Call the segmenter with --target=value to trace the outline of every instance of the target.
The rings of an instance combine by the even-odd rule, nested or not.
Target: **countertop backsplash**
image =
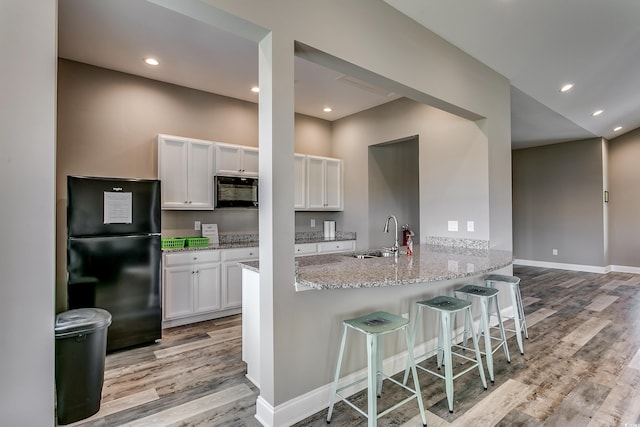
[[[336,231],[336,235],[335,239],[325,239],[323,231],[304,231],[295,233],[295,239],[296,243],[315,242],[333,240],[356,240],[356,233],[352,232]],[[259,242],[259,234],[256,232],[219,232],[219,244],[230,244],[254,242]],[[190,229],[176,229],[174,230],[163,230],[161,234],[163,238],[182,237],[187,237],[192,236],[197,237],[201,237],[201,231]]]

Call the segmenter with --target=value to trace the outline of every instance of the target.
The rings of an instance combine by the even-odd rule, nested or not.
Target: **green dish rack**
[[[189,247],[207,247],[209,244],[209,237],[186,237],[186,246]]]
[[[161,248],[164,249],[175,249],[184,248],[186,240],[185,238],[162,238],[161,241]]]

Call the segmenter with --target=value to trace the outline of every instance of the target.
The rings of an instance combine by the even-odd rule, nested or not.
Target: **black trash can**
[[[55,375],[57,399],[57,416],[59,424],[68,424],[88,417],[98,412],[100,405],[104,376],[104,370],[108,327],[111,323],[111,315],[108,311],[97,308],[81,308],[67,311],[56,315],[55,334]]]

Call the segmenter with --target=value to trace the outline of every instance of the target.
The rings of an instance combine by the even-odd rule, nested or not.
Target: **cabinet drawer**
[[[350,240],[351,241],[338,241],[326,242],[318,243],[318,253],[332,252],[349,251],[355,250],[354,241]]]
[[[217,250],[202,250],[200,251],[187,251],[176,253],[169,253],[165,254],[165,267],[189,264],[193,263],[214,262],[218,262],[220,259],[220,252]]]
[[[309,254],[313,254],[317,252],[317,244],[315,243],[306,243],[302,244],[296,244],[295,247],[295,254],[298,255]]]
[[[249,248],[244,248],[226,249],[222,250],[222,261],[247,260],[251,260],[258,259],[258,247],[247,247]]]

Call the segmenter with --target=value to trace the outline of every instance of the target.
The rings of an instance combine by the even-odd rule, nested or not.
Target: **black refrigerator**
[[[153,180],[89,177],[67,176],[67,285],[69,309],[92,307],[103,308],[112,314],[112,323],[108,330],[107,341],[107,352],[155,342],[161,338],[161,234],[160,181]]]

